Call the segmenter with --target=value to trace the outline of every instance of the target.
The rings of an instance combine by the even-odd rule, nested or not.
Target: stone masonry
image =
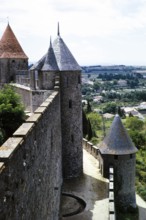
[[[62,178],[61,134],[60,105],[60,97],[58,92],[53,92],[51,96],[42,104],[22,126],[14,133],[13,137],[9,138],[0,148],[0,178],[0,220],[39,220],[41,219],[46,220],[55,220],[59,219],[60,196],[61,192]]]

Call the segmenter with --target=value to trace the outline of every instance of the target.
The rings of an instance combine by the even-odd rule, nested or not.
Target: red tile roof
[[[0,41],[0,58],[15,58],[13,59],[17,58],[28,59],[28,58],[24,52],[18,41],[11,28],[9,24],[8,24],[4,33]]]

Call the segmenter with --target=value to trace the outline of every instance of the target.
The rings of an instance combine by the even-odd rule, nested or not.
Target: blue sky
[[[9,22],[17,38],[21,44],[30,61],[34,62],[41,58],[46,52],[49,46],[50,37],[51,35],[53,41],[57,34],[57,22],[60,21],[60,29],[61,35],[67,45],[80,65],[126,64],[127,65],[146,65],[146,0],[68,0],[1,0],[0,9],[0,37],[2,36],[7,24],[7,17],[9,17]]]

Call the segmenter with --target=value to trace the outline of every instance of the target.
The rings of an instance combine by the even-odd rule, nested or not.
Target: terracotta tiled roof
[[[17,58],[28,59],[28,58],[24,52],[18,41],[13,32],[9,24],[8,24],[4,33],[0,41],[0,58]]]

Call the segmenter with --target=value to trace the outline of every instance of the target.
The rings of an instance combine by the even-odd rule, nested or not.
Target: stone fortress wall
[[[30,88],[26,86],[19,84],[11,84],[14,86],[15,90],[20,96],[23,104],[24,104],[26,111],[33,112],[40,106],[42,102],[46,100],[49,95],[51,95],[52,91],[53,90],[33,90]]]
[[[60,209],[61,189],[63,178],[69,179],[80,176],[83,171],[82,136],[82,116],[81,93],[81,69],[61,37],[58,27],[58,35],[52,46],[52,42],[50,40],[50,46],[47,53],[35,64],[30,69],[30,88],[21,85],[17,86],[17,91],[21,96],[26,109],[31,112],[34,112],[18,129],[0,148],[0,220],[56,220],[60,219]],[[89,142],[83,140],[83,146],[100,161],[100,166],[102,174],[105,178],[112,163],[116,168],[113,175],[114,179],[111,183],[115,188],[114,193],[116,192],[115,198],[119,205],[136,208],[134,187],[135,179],[135,154],[137,150],[132,144],[123,127],[118,117],[115,117],[112,131],[108,137],[102,144],[99,149]],[[3,53],[5,42],[7,45],[10,34],[12,42],[6,48],[12,58],[19,47],[21,53],[16,55],[27,64],[27,58],[17,41],[17,48],[14,47],[12,51],[10,49],[13,44],[15,38],[9,24],[4,35],[0,42],[0,46]],[[10,69],[10,74],[14,79],[19,77],[16,70],[12,75]],[[6,78],[6,73],[3,83],[10,83],[12,80]],[[35,71],[38,71],[38,79],[36,84],[36,76]],[[124,140],[124,145],[119,144]],[[24,80],[28,83],[28,77]],[[20,72],[25,71],[22,67]],[[15,59],[12,64],[16,64]],[[5,65],[8,68],[7,62]]]
[[[13,135],[14,136],[10,138],[0,147],[0,220],[24,220],[59,219],[61,187],[62,183],[62,167],[61,128],[60,105],[60,95],[58,91],[52,91],[52,94],[42,103],[40,107],[36,109],[34,113],[29,117],[25,123],[23,123]]]
[[[114,191],[115,183],[114,173],[114,169],[112,166],[108,168],[109,172],[109,185],[108,189],[109,201],[109,219],[114,219],[116,220],[115,199]],[[98,160],[99,160],[100,154],[99,156],[99,151],[98,147],[94,145],[90,142],[87,139],[83,138],[83,148],[87,151],[94,157]]]

